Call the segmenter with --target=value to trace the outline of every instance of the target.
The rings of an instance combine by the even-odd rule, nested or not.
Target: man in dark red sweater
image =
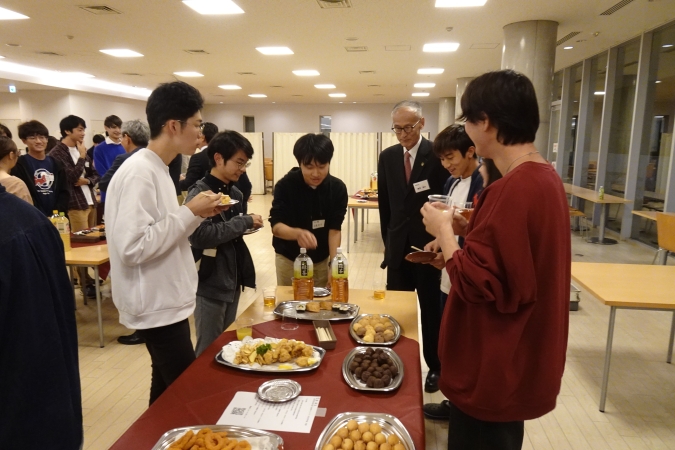
[[[484,74],[470,83],[461,99],[466,131],[475,144],[478,155],[492,159],[504,177],[485,189],[469,223],[453,210],[442,211],[443,204],[427,204],[421,209],[427,230],[437,237],[442,249],[452,286],[442,320],[439,348],[441,363],[440,389],[452,405],[449,423],[448,449],[521,449],[525,420],[537,418],[554,409],[564,370],[568,334],[571,251],[567,200],[560,178],[533,145],[539,122],[538,106],[532,82],[523,75],[509,70]],[[454,234],[465,236],[464,249],[459,248]]]

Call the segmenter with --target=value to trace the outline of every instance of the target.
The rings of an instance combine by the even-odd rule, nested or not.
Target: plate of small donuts
[[[211,425],[207,426],[195,426],[176,428],[166,432],[151,450],[170,450],[188,448],[195,448],[209,450],[213,449],[224,450],[276,450],[284,448],[284,440],[276,434],[261,430],[234,426],[220,425]]]

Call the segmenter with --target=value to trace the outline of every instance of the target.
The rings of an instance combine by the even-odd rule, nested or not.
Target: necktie
[[[411,156],[408,150],[405,153],[404,164],[405,170],[406,184],[409,184],[411,173],[411,164],[410,160]]]

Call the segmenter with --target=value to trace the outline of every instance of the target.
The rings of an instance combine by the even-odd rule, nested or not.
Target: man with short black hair
[[[273,243],[276,254],[275,262],[278,286],[290,286],[293,275],[293,264],[301,249],[305,247],[314,264],[314,274],[315,286],[325,287],[330,283],[329,265],[336,254],[341,241],[341,228],[347,209],[348,196],[345,184],[339,179],[329,174],[330,164],[334,150],[331,140],[323,134],[307,134],[298,139],[294,146],[293,153],[299,166],[290,170],[276,185],[269,221],[272,227]]]
[[[125,149],[121,144],[122,130],[121,132],[122,121],[117,115],[110,115],[104,119],[104,127],[106,131],[106,136],[105,141],[97,145],[94,150],[94,166],[98,173],[102,176],[109,170],[116,157],[125,153]],[[105,204],[105,192],[101,192],[101,203]]]
[[[0,123],[0,136],[2,136],[9,137],[11,140],[13,136],[11,132],[8,127],[7,128],[4,124]]]
[[[45,216],[50,217],[54,210],[67,213],[69,204],[70,194],[66,181],[66,172],[59,162],[46,153],[49,131],[43,124],[35,120],[21,123],[18,128],[19,137],[28,149],[28,153],[19,157],[16,166],[12,169],[11,174],[23,180],[30,192],[33,203]]]
[[[209,143],[208,149],[201,153],[207,153],[211,167],[210,173],[190,187],[186,202],[205,191],[210,191],[227,195],[238,202],[232,208],[213,217],[205,219],[190,237],[191,246],[201,252],[196,307],[194,315],[197,339],[196,353],[197,357],[229,326],[234,322],[241,292],[245,287],[255,288],[255,268],[249,251],[242,237],[247,230],[263,227],[262,216],[255,214],[247,215],[247,203],[243,201],[243,195],[234,185],[250,164],[253,153],[253,149],[249,141],[236,131],[226,131],[216,135]]]
[[[106,228],[111,267],[113,300],[120,313],[120,323],[138,332],[145,341],[152,363],[152,379],[150,391],[150,404],[154,403],[164,391],[195,359],[188,318],[194,311],[198,277],[188,239],[204,218],[218,214],[230,206],[221,206],[221,195],[205,191],[180,207],[177,202],[173,183],[169,175],[167,165],[179,155],[194,153],[202,122],[201,112],[205,100],[198,90],[184,82],[163,83],[154,90],[148,99],[146,110],[151,139],[147,147],[138,151],[117,170],[107,190],[106,215]]]
[[[208,153],[205,151],[208,147],[209,143],[219,131],[217,125],[210,122],[204,122],[200,136],[199,149],[194,155],[190,157],[188,168],[184,178],[180,180],[179,185],[181,191],[187,191],[196,181],[201,179],[208,174],[211,168],[209,160]]]

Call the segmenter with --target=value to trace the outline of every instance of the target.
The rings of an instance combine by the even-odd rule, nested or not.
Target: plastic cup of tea
[[[243,340],[247,336],[252,336],[253,326],[253,318],[240,318],[236,320],[236,332],[238,340]]]
[[[428,196],[428,201],[431,203],[435,202],[439,202],[447,204],[449,196],[445,195],[433,194]]]
[[[373,298],[376,300],[384,300],[386,295],[386,282],[382,281],[375,281],[373,284]]]
[[[457,203],[457,202],[453,204],[456,207],[456,211],[461,215],[468,221],[469,221],[473,212],[473,203],[471,202],[461,202]]]
[[[295,330],[299,327],[297,319],[297,315],[296,311],[291,308],[286,308],[283,312],[281,329],[283,330],[290,331]]]
[[[272,308],[276,306],[276,287],[268,287],[263,289],[263,293],[264,305],[265,308],[272,307]]]

